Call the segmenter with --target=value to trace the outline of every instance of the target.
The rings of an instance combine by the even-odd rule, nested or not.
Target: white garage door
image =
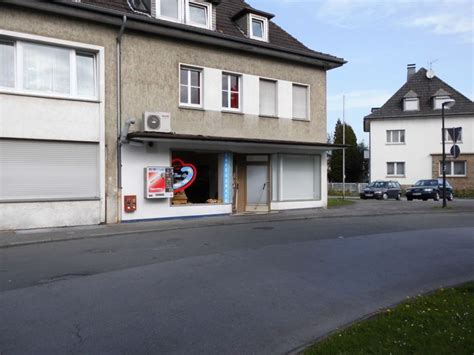
[[[99,143],[85,143],[27,140],[16,140],[6,139],[0,141],[0,201],[28,201],[98,199],[100,195],[99,178]]]

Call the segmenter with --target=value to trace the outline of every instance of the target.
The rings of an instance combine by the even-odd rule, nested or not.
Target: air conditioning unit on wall
[[[170,120],[171,122],[171,117],[170,113],[162,112],[145,112],[143,120],[144,126],[144,131],[149,132],[154,132],[167,133],[171,132],[171,127]]]

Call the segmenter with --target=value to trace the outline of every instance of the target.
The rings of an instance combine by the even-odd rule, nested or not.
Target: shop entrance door
[[[269,179],[268,164],[247,164],[246,169],[246,211],[249,212],[268,211],[269,193]]]

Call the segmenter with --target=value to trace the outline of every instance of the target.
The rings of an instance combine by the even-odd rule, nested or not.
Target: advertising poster
[[[145,197],[149,199],[158,198],[173,198],[173,168],[169,167],[151,166],[153,167],[145,167]]]

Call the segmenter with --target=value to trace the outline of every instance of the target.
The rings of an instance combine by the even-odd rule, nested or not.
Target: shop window
[[[223,203],[218,197],[218,184],[219,180],[218,167],[218,153],[199,153],[187,151],[174,151],[172,154],[172,162],[174,173],[174,197],[172,201],[172,205],[207,204]]]

